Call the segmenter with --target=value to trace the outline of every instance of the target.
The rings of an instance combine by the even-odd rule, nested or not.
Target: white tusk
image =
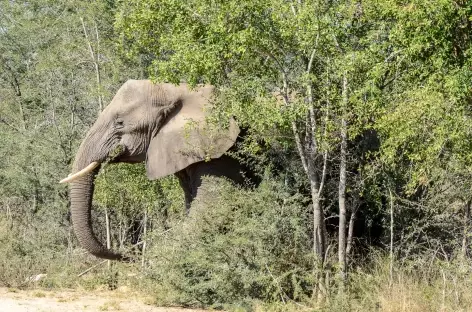
[[[101,164],[98,162],[92,162],[86,167],[80,171],[74,174],[70,174],[70,175],[59,182],[60,183],[68,183],[73,181],[80,177],[84,176],[85,175],[93,170]]]

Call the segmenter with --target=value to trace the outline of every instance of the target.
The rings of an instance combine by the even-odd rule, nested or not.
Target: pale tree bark
[[[310,188],[313,213],[313,251],[316,259],[315,272],[315,278],[318,282],[318,288],[314,288],[313,297],[321,296],[323,292],[323,285],[321,272],[317,269],[323,267],[326,254],[326,232],[324,214],[321,202],[325,179],[327,172],[327,166],[328,152],[320,147],[317,137],[317,133],[321,133],[319,125],[321,117],[320,111],[315,110],[315,105],[312,82],[306,83],[306,91],[309,111],[303,124],[303,135],[296,121],[292,121],[292,130],[300,159],[304,170],[310,184]],[[287,82],[287,75],[283,67],[279,65],[281,70],[283,81],[283,90],[282,94],[284,102],[287,106],[291,104],[289,86]],[[310,75],[317,49],[318,41],[318,36],[314,47],[310,54],[307,64],[306,73]],[[328,117],[328,113],[329,101],[326,101],[326,122]],[[327,128],[326,124],[324,130],[321,136],[326,138]],[[279,64],[281,63],[274,59]]]
[[[394,248],[393,244],[394,236],[394,199],[391,191],[389,188],[390,206],[390,266],[389,270],[390,280],[390,287],[393,283],[393,276],[394,256]]]
[[[72,141],[71,137],[67,138],[67,132],[63,133],[56,117],[56,111],[55,100],[53,95],[53,91],[50,85],[47,87],[49,100],[51,104],[52,112],[51,119],[57,134],[59,142],[60,147],[64,157],[64,164],[69,165],[72,158],[73,157],[72,152]],[[72,113],[72,118],[70,130],[72,131],[73,127],[73,111]]]
[[[2,202],[2,206],[3,204],[6,208],[6,215],[7,221],[9,225],[8,228],[11,229],[13,228],[13,216],[11,210],[11,208],[9,202],[9,198],[8,198],[4,201],[6,202]]]
[[[353,245],[354,231],[354,227],[357,216],[358,205],[357,207],[356,204],[352,204],[351,209],[351,213],[349,221],[348,229],[348,233],[346,247],[346,262],[352,251]]]
[[[340,160],[339,183],[338,192],[339,214],[338,252],[338,262],[342,281],[346,280],[346,240],[346,172],[347,138],[347,127],[346,116],[345,116],[348,99],[348,86],[347,73],[344,72],[342,90],[342,112],[340,132],[341,139],[340,154]]]
[[[105,206],[105,214],[106,232],[106,246],[109,251],[111,248],[111,239],[110,226],[110,222],[109,217],[108,210]],[[107,264],[109,270],[111,267],[111,260],[108,260]]]
[[[317,118],[314,106],[314,97],[312,83],[307,83],[307,96],[309,107],[309,114],[307,119],[305,141],[305,146],[298,146],[299,153],[304,150],[306,164],[305,169],[307,175],[310,181],[311,194],[313,207],[313,250],[322,265],[325,257],[326,245],[326,233],[324,219],[324,213],[321,204],[321,197],[323,190],[327,164],[327,152],[323,153],[320,149],[319,142],[317,142],[316,132],[318,131],[318,125]],[[307,66],[307,74],[311,73],[314,59],[316,55],[318,45],[319,33],[315,40],[315,45],[311,53]],[[317,160],[319,156],[323,157],[322,168],[317,167]]]
[[[317,269],[323,267],[326,254],[326,232],[324,220],[324,213],[321,204],[321,196],[323,189],[324,182],[326,174],[328,152],[322,153],[323,161],[323,165],[321,177],[317,171],[318,168],[315,167],[315,151],[313,147],[316,141],[314,135],[308,135],[305,139],[305,144],[302,144],[296,123],[294,122],[292,126],[298,151],[302,162],[303,167],[307,175],[310,182],[310,187],[313,209],[313,251],[317,262],[314,269],[315,277],[318,287],[313,288],[313,297],[319,300],[323,299],[323,295],[326,291],[326,288],[323,284],[322,272]],[[311,131],[306,132],[311,134]]]
[[[80,17],[84,33],[85,38],[87,42],[89,53],[90,53],[91,61],[94,67],[96,78],[98,99],[98,115],[103,109],[103,101],[101,93],[102,92],[101,87],[101,71],[99,59],[100,47],[100,39],[97,25],[98,24],[94,23],[95,38],[96,44],[96,51],[94,48],[86,27],[83,17]]]
[[[142,258],[141,265],[144,270],[145,264],[145,258],[147,238],[146,239],[147,229],[148,217],[148,213],[147,208],[144,213],[143,224],[143,232],[142,239],[143,243],[142,250]]]
[[[471,201],[470,199],[465,203],[464,208],[463,229],[463,233],[462,246],[461,251],[462,249],[462,256],[463,256],[465,260],[468,256],[468,246],[469,242],[468,241],[470,216]]]
[[[322,264],[325,254],[326,242],[324,220],[324,214],[321,205],[321,194],[323,190],[324,178],[326,175],[327,157],[327,153],[322,154],[323,160],[323,165],[321,177],[317,171],[315,165],[315,160],[316,152],[315,148],[316,142],[313,134],[307,136],[303,145],[298,128],[295,122],[293,122],[292,127],[297,147],[302,164],[310,183],[310,187],[313,209],[313,250],[317,258]],[[310,124],[313,125],[312,119],[310,118]]]
[[[120,218],[119,225],[118,233],[119,235],[119,247],[120,249],[123,248],[126,235],[126,227],[122,218]]]
[[[326,237],[324,221],[324,213],[320,201],[320,192],[321,188],[317,185],[316,181],[311,181],[311,189],[313,205],[313,219],[314,243],[313,247],[315,255],[323,262],[325,257],[326,243]]]
[[[72,108],[70,118],[70,133],[73,133],[73,130],[75,126],[75,110],[76,109]],[[70,134],[67,141],[68,151],[72,151],[73,149],[73,138]],[[72,160],[73,155],[71,155],[71,157],[67,159],[67,164],[70,164]]]
[[[20,116],[21,124],[21,128],[24,132],[26,129],[26,120],[23,107],[22,100],[22,94],[20,86],[18,79],[14,76],[13,75],[13,80],[12,85],[15,90],[15,94],[17,98],[19,112]]]
[[[21,130],[26,130],[26,118],[24,112],[22,101],[22,93],[19,80],[18,79],[13,68],[8,65],[6,61],[2,58],[1,60],[3,64],[2,63],[3,70],[9,72],[11,76],[10,86],[14,89],[14,91],[18,104],[19,115],[20,115]],[[5,121],[0,119],[0,121],[8,125]]]

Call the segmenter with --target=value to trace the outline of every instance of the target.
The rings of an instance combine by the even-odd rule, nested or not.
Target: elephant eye
[[[115,122],[115,126],[118,128],[122,128],[124,127],[124,123],[123,120],[119,119],[116,119]]]

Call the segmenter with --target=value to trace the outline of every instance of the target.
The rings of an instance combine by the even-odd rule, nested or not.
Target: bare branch
[[[323,167],[320,186],[319,191],[319,195],[317,196],[320,196],[324,186],[326,177],[327,169],[328,149],[326,149],[323,154]],[[326,141],[328,125],[329,117],[330,102],[329,97],[329,89],[327,92],[326,108],[324,109],[326,110],[324,123],[323,132],[323,137]],[[327,84],[329,88],[329,77],[328,79],[328,83]]]
[[[96,61],[95,60],[95,54],[88,35],[83,17],[80,17],[80,18],[82,25],[84,33],[85,38],[86,38],[89,50],[92,60]]]
[[[346,256],[350,256],[353,247],[354,227],[357,216],[357,212],[359,207],[359,205],[353,203],[351,206],[351,213],[348,228],[348,234],[346,246]]]
[[[273,281],[277,286],[279,288],[280,294],[281,299],[284,304],[286,304],[286,302],[284,298],[284,294],[286,297],[286,295],[279,283],[277,279],[274,277],[269,268],[266,263],[265,266],[269,274],[273,280]]]
[[[338,194],[339,216],[338,250],[338,261],[340,268],[340,275],[342,280],[345,281],[347,276],[346,247],[346,189],[347,179],[346,175],[347,149],[347,132],[346,109],[348,102],[348,83],[347,72],[345,71],[343,75],[342,94],[342,111],[340,131],[341,140],[340,153],[339,176]]]
[[[289,103],[289,98],[288,93],[289,95],[289,90],[288,86],[287,79],[285,71],[282,72],[283,80],[283,95],[285,103],[287,106]]]
[[[291,8],[292,11],[295,17],[297,14],[296,10],[293,4],[293,3],[290,4]]]
[[[335,45],[340,53],[344,53],[344,51],[340,45],[339,44],[335,35],[333,33],[333,38]]]
[[[327,166],[328,152],[326,149],[323,155],[323,167],[322,172],[320,186],[319,184],[318,196],[321,196],[325,182],[327,170]]]
[[[312,145],[312,154],[315,155],[318,151],[318,146],[316,138],[316,129],[317,127],[316,118],[313,105],[310,105],[309,109],[311,133]]]
[[[310,73],[312,68],[313,61],[317,50],[319,38],[319,33],[317,33],[317,36],[315,40],[315,46],[312,51],[307,68],[307,73]]]
[[[0,123],[2,123],[9,127],[17,132],[21,133],[20,129],[17,128],[5,120],[6,119],[0,118]]]
[[[262,56],[266,56],[272,59],[277,65],[282,73],[285,74],[285,70],[281,63],[271,52],[267,51],[258,51],[256,52]]]
[[[103,101],[101,93],[101,76],[99,64],[100,46],[100,40],[98,31],[98,27],[95,21],[94,22],[95,30],[97,46],[96,53],[96,60],[95,64],[96,74],[97,83],[98,91],[98,97],[100,113],[103,109]]]
[[[304,169],[308,176],[310,174],[307,161],[306,153],[301,142],[300,135],[295,121],[293,121],[292,124],[292,128],[294,135],[295,140],[297,147],[302,163]]]
[[[396,51],[394,51],[387,56],[384,61],[386,63],[392,58],[396,56],[398,54],[404,51],[406,49],[400,49]]]
[[[84,275],[95,268],[103,264],[108,261],[110,260],[104,260],[94,265],[88,269],[77,275],[77,277],[80,277]]]
[[[100,68],[98,60],[98,54],[94,50],[86,28],[85,23],[83,17],[80,17],[85,38],[86,39],[90,54],[93,63],[95,68],[97,84],[98,94],[98,98],[99,114],[103,109],[103,103],[100,89],[101,85]],[[99,41],[98,28],[95,22],[95,29],[97,44],[97,52],[99,48]]]

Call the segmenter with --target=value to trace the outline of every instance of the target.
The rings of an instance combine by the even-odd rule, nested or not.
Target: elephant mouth
[[[95,162],[95,161],[91,163],[88,166],[81,170],[73,174],[69,174],[67,178],[62,179],[59,183],[69,183],[74,181],[81,177],[82,177],[90,173],[91,172],[100,165],[100,162]]]
[[[144,161],[145,159],[140,155],[135,156],[128,153],[124,153],[120,155],[109,161],[109,163],[118,163],[122,162],[127,163],[140,163]]]
[[[74,181],[92,172],[103,163],[111,163],[121,161],[122,156],[126,156],[126,148],[122,145],[117,145],[108,155],[104,161],[94,161],[78,172],[69,174],[66,178],[62,179],[59,183],[69,183]]]

